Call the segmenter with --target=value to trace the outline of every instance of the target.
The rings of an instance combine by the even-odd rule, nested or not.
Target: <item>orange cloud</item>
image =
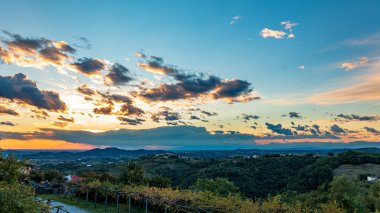
[[[72,143],[60,140],[37,139],[24,140],[10,139],[2,139],[0,142],[0,148],[3,149],[29,149],[40,150],[44,149],[55,150],[84,150],[96,148],[97,146],[86,144],[76,143]]]
[[[368,64],[369,60],[367,57],[361,57],[358,61],[346,62],[343,63],[338,67],[345,70],[346,71],[353,70],[351,69],[356,69],[360,67],[364,66]]]

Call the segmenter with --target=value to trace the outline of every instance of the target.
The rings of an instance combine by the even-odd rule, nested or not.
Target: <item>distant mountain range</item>
[[[170,153],[170,152],[162,150],[146,150],[142,149],[136,150],[125,150],[113,147],[108,148],[103,149],[97,148],[91,150],[83,151],[43,151],[37,152],[39,151],[19,150],[10,150],[5,152],[8,154],[13,154],[21,158],[35,159],[42,158],[49,159],[58,158],[67,158],[65,159],[74,158],[134,158],[142,156],[151,155]]]
[[[296,149],[294,150],[289,149],[289,150],[282,149],[278,150],[256,149],[246,149],[224,150],[199,150],[177,151],[153,150],[137,149],[139,150],[126,150],[113,147],[101,149],[97,148],[85,151],[47,151],[9,150],[4,152],[7,154],[13,154],[20,158],[37,159],[47,159],[62,158],[66,159],[87,158],[135,158],[148,155],[169,154],[174,154],[187,157],[210,158],[228,158],[238,156],[247,156],[269,154],[319,154],[323,155],[331,152],[335,154],[345,152],[351,150],[369,153],[380,153],[380,149],[375,147],[351,149],[323,149],[301,150]]]
[[[168,151],[160,150],[147,150],[143,149],[133,150],[126,150],[113,147],[109,147],[111,148],[107,148],[103,149],[97,148],[90,150],[78,153],[79,155],[89,157],[127,157],[125,156],[132,157],[136,157],[148,155],[153,155],[169,153]]]

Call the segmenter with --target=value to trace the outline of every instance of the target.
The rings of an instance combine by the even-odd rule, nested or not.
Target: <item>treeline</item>
[[[232,182],[237,187],[243,196],[250,198],[263,198],[269,195],[275,195],[281,193],[302,193],[317,189],[321,185],[329,183],[333,178],[333,170],[343,164],[360,164],[369,163],[380,164],[380,155],[349,151],[336,155],[330,154],[326,156],[308,155],[267,155],[257,158],[240,158],[221,160],[223,159],[185,159],[174,155],[168,156],[146,156],[130,162],[128,164],[142,169],[136,170],[144,174],[144,178],[136,178],[145,185],[154,186],[168,186],[183,189],[187,189],[193,185],[198,179],[208,179],[225,178]],[[118,182],[120,178],[125,179],[127,169],[127,165],[122,166],[118,165],[119,174],[112,174],[106,170],[98,173],[94,165],[94,171],[77,173],[78,175],[87,179],[92,180],[108,181],[114,183]],[[39,171],[39,174],[32,173],[31,178],[37,181],[43,179],[51,180],[51,178],[42,178],[47,174],[51,174],[55,171],[50,169],[45,171]]]
[[[172,182],[173,186],[185,189],[192,185],[198,179],[205,179],[226,178],[235,184],[246,197],[255,198],[260,198],[281,193],[293,192],[300,193],[311,191],[316,189],[323,184],[329,183],[333,178],[333,170],[343,164],[360,164],[369,163],[380,164],[380,155],[349,151],[335,156],[331,153],[327,156],[305,155],[301,156],[293,155],[265,155],[257,159],[251,158],[237,158],[230,160],[223,160],[217,159],[195,161],[184,159],[176,159],[174,163],[164,166],[165,162],[155,170],[148,166],[154,162],[162,162],[156,157],[146,157],[135,162],[143,165],[146,172],[154,175],[158,175],[169,178]]]

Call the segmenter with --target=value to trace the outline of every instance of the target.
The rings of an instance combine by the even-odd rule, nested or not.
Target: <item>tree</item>
[[[113,176],[108,173],[104,172],[99,178],[100,181],[103,182],[112,182],[110,183],[116,182],[117,178]]]
[[[40,171],[32,171],[29,175],[30,180],[34,181],[38,183],[39,183],[44,180],[44,173]]]
[[[228,195],[237,193],[239,190],[237,186],[236,186],[226,178],[218,178],[214,179],[198,179],[190,188],[195,191],[208,191],[216,195],[224,196],[228,196]]]
[[[167,188],[171,186],[171,180],[168,178],[160,176],[156,176],[150,179],[149,180],[149,186],[161,188]]]
[[[88,172],[81,173],[80,176],[81,177],[85,178],[86,182],[91,182],[97,180],[99,180],[99,178],[97,174],[96,173],[92,171],[88,171]]]
[[[119,181],[122,183],[132,185],[142,185],[145,181],[144,174],[143,170],[141,166],[136,164],[137,163],[129,163],[126,170],[123,172],[119,178]]]
[[[29,213],[35,213],[39,212],[39,209],[46,209],[46,206],[38,202],[34,199],[34,193],[31,187],[20,184],[18,181],[22,174],[22,170],[25,166],[24,162],[18,160],[12,156],[8,157],[4,157],[0,151],[0,212],[6,212]]]
[[[374,182],[369,189],[369,191],[368,196],[371,203],[371,206],[374,208],[371,210],[380,210],[380,180],[378,180]]]
[[[56,170],[49,170],[45,172],[44,175],[45,180],[46,180],[50,182],[56,182],[60,183],[64,182],[64,175],[59,172]]]
[[[358,179],[351,178],[347,176],[337,176],[339,177],[334,177],[333,181],[329,185],[329,195],[331,200],[335,201],[341,207],[345,209],[349,212],[365,212],[365,200],[366,190],[361,184]]]
[[[48,207],[43,204],[38,202],[34,199],[34,193],[32,188],[18,183],[8,183],[2,182],[0,185],[0,212],[31,213],[35,213],[40,212],[39,209],[45,209]]]
[[[1,151],[0,153],[0,182],[4,181],[8,183],[14,183],[18,182],[19,178],[21,177],[22,173],[21,173],[24,162],[19,162],[14,156],[4,157],[3,156]]]

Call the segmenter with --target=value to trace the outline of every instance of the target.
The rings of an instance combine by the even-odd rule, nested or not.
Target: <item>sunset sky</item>
[[[0,149],[86,149],[111,146],[128,149],[220,149],[265,147],[269,144],[285,147],[315,143],[320,147],[337,142],[344,144],[355,142],[379,147],[378,143],[367,144],[362,142],[380,142],[380,2],[375,0],[355,1],[221,1],[164,1],[73,1],[21,1],[2,1],[0,19]]]

